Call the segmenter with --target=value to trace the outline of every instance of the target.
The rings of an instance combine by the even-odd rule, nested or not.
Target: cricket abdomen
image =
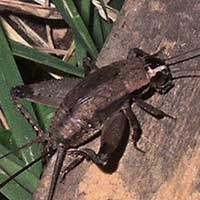
[[[96,132],[94,128],[94,124],[92,125],[88,122],[89,121],[80,117],[82,116],[75,114],[77,113],[69,113],[62,109],[59,113],[57,112],[56,116],[58,117],[54,122],[51,128],[51,134],[52,132],[54,138],[56,138],[57,143],[61,143],[65,144],[70,147],[76,147],[87,141],[87,135],[89,135],[88,132],[92,131],[93,133]],[[98,126],[98,124],[96,122],[95,126],[99,131]]]

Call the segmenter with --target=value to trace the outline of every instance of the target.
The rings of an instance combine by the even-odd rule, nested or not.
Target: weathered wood
[[[200,199],[199,186],[200,178],[199,174],[200,164],[200,103],[199,99],[200,95],[200,79],[183,79],[176,81],[175,87],[166,96],[155,95],[148,101],[169,114],[177,117],[177,122],[170,119],[164,119],[159,121],[133,106],[143,129],[143,137],[139,143],[140,148],[146,151],[145,155],[135,150],[130,141],[117,168],[111,175],[100,170],[95,166],[85,162],[68,174],[64,184],[59,184],[56,192],[55,199],[76,200],[104,200],[109,199],[116,200],[120,199],[131,200],[169,200],[173,199],[186,200],[195,200]],[[200,4],[195,0],[182,0],[172,1],[156,0],[158,1],[127,0],[117,23],[109,37],[104,48],[98,58],[97,65],[102,66],[126,57],[129,47],[139,47],[149,53],[154,52],[161,47],[166,46],[166,52],[171,56],[199,47],[200,31]],[[36,199],[44,199],[47,192],[47,186],[50,180],[49,176],[42,179],[41,186],[36,195]],[[200,67],[200,59],[198,58],[179,65],[186,69]],[[99,144],[98,141],[91,143],[92,147],[98,149]]]

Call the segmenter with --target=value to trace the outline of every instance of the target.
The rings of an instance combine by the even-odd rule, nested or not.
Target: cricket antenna
[[[53,155],[55,153],[56,149],[52,151],[44,154],[39,157],[33,161],[26,165],[21,169],[14,174],[9,177],[9,178],[4,181],[5,182],[0,183],[0,189],[3,187],[12,180],[20,174],[22,173],[30,167],[38,162],[43,158],[49,155]]]
[[[189,56],[189,57],[182,59],[179,60],[174,62],[164,64],[169,67],[169,66],[173,66],[177,64],[182,63],[186,61],[188,61],[195,58],[200,57],[200,53],[197,53],[199,54]],[[200,69],[181,69],[181,67],[176,68],[172,68],[172,70],[170,67],[171,72],[174,74],[176,74],[180,72],[193,72],[191,71],[195,72],[200,71]],[[184,75],[180,75],[174,76],[173,75],[172,80],[175,80],[185,78],[200,78],[200,75],[192,74],[188,74]],[[196,49],[191,50],[176,56],[174,56],[170,58],[164,60],[164,61],[171,60],[175,58],[179,58],[178,57],[192,53],[198,50],[200,50],[200,48],[196,48]]]
[[[33,145],[34,144],[38,143],[39,145],[39,143],[46,144],[44,143],[48,142],[49,138],[49,136],[47,133],[46,135],[38,136],[37,137],[37,138],[32,140],[25,144],[19,147],[14,149],[15,150],[10,151],[7,153],[1,156],[0,155],[0,159],[2,159],[10,155],[11,154],[15,153],[23,149]]]
[[[200,48],[195,48],[197,49],[193,49],[186,52],[182,53],[178,55],[173,56],[169,58],[164,59],[165,62],[179,57],[192,53],[196,51],[199,51],[200,49]]]
[[[196,58],[200,56],[200,54],[198,54],[193,56],[180,60],[178,60],[178,61],[167,64],[166,65],[166,66],[170,66],[178,64],[192,59]]]
[[[169,66],[173,66],[180,63],[187,61],[188,61],[195,58],[200,57],[200,53],[199,53],[195,55],[194,56],[193,52],[199,51],[200,49],[200,48],[195,48],[197,49],[193,49],[188,51],[172,57],[165,59],[162,60],[166,63],[164,64],[169,67]],[[183,56],[188,55],[186,54],[190,54],[190,56],[187,56],[187,58],[181,59],[180,59],[177,61],[169,63],[165,61],[169,61],[180,57]],[[191,53],[193,54],[192,56]]]
[[[175,80],[185,78],[183,79],[188,78],[200,78],[200,75],[182,75],[178,76],[172,77],[172,80]]]
[[[15,153],[23,149],[33,145],[33,144],[37,143],[41,143],[44,141],[41,141],[41,137],[39,137],[37,138],[33,140],[32,140],[24,145],[22,145],[22,146],[15,149],[11,151],[10,151],[7,153],[1,156],[0,155],[0,159],[2,159],[6,157],[11,154]]]

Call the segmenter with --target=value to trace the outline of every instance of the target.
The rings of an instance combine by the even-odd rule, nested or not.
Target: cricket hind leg
[[[32,116],[28,111],[19,101],[19,97],[17,97],[18,90],[15,88],[14,87],[11,91],[11,95],[13,102],[16,107],[25,118],[30,124],[37,133],[39,137],[43,136],[44,134],[44,132],[36,122]]]
[[[79,155],[77,156],[76,156],[74,160],[68,165],[64,167],[64,168],[61,172],[60,182],[64,182],[66,175],[80,164],[84,161],[85,158],[83,157],[85,156]]]
[[[45,134],[45,133],[40,127],[29,112],[28,111],[19,101],[19,97],[17,97],[17,92],[15,88],[11,90],[11,95],[13,102],[16,107],[29,123],[36,132],[37,134],[37,138],[34,140],[42,144],[43,149],[42,149],[44,154],[51,151],[52,149],[49,148],[46,144],[47,144],[49,139],[49,135]],[[28,146],[28,144],[19,148],[19,150]],[[29,146],[33,144],[35,142],[33,141],[32,143],[31,141]],[[47,162],[47,159],[45,159],[45,162]]]
[[[76,156],[75,160],[67,166],[66,166],[62,172],[62,176],[61,180],[63,181],[64,177],[74,168],[78,165],[85,159],[89,161],[91,160],[94,163],[98,166],[105,169],[107,171],[114,171],[125,149],[126,145],[128,141],[129,134],[127,134],[129,126],[128,120],[124,114],[123,111],[118,111],[110,118],[104,123],[104,126],[102,131],[100,148],[99,149],[98,153],[97,153],[93,150],[89,148],[75,149],[66,151],[68,155]],[[105,167],[108,166],[107,170],[103,167]]]
[[[94,163],[99,166],[104,164],[103,160],[101,158],[94,150],[87,148],[82,148],[84,149],[71,150],[66,153],[69,155],[70,155],[75,158],[71,163],[64,167],[64,168],[61,172],[60,182],[64,182],[66,175],[80,164],[86,159],[86,160],[90,161],[90,160]]]
[[[66,153],[67,149],[61,142],[58,146],[57,151],[57,155],[55,163],[53,172],[51,180],[51,182],[50,186],[47,200],[52,200],[54,195],[56,186],[59,176],[60,172],[62,168]]]
[[[128,120],[123,111],[124,110],[121,110],[114,113],[112,117],[105,121],[102,131],[101,139],[101,143],[98,155],[101,159],[102,160],[104,165],[108,164],[109,160],[113,160],[113,157],[121,157],[125,149],[125,147],[128,141],[129,133],[129,124]],[[114,161],[117,162],[117,161],[118,160]]]

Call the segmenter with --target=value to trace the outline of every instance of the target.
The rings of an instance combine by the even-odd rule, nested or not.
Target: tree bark
[[[142,139],[139,142],[139,147],[147,152],[143,154],[135,149],[130,140],[118,165],[112,174],[104,172],[94,165],[86,161],[68,174],[64,184],[58,184],[56,192],[55,199],[76,200],[116,200],[120,199],[127,200],[169,200],[173,199],[184,200],[195,200],[200,199],[200,134],[200,79],[196,78],[183,79],[175,80],[175,87],[165,95],[163,96],[157,94],[147,101],[153,105],[171,115],[176,117],[177,121],[166,118],[159,121],[133,106],[133,108],[141,124],[143,131]],[[119,18],[97,60],[97,65],[101,67],[112,62],[126,58],[128,51],[131,47],[138,47],[149,53],[153,53],[164,46],[166,47],[165,52],[166,56],[174,56],[200,46],[200,2],[195,0],[181,0],[171,1],[159,0],[155,1],[135,0],[127,0],[121,12]],[[187,62],[182,63],[177,66],[183,69],[191,69],[184,74],[195,74],[192,69],[200,67],[200,59],[196,58]],[[46,171],[47,176],[43,178],[37,194],[37,199],[42,199],[46,194],[47,186],[50,181],[49,171]],[[96,140],[90,144],[93,149],[98,149],[100,141]]]

